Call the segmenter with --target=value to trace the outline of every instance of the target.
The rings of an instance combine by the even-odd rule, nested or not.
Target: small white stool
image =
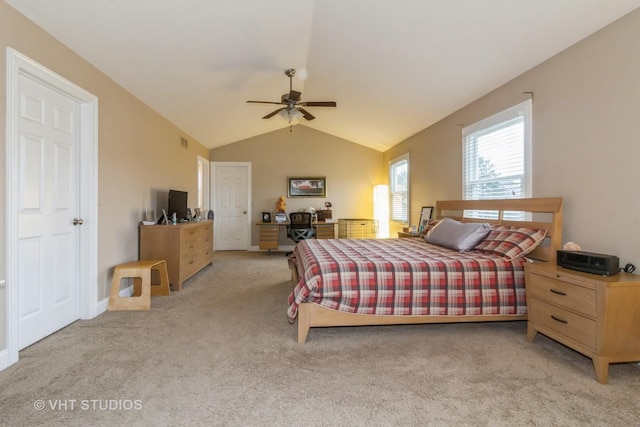
[[[150,297],[160,295],[170,295],[169,282],[165,260],[141,260],[118,265],[115,267],[110,294],[108,308],[109,311],[125,310],[150,310]],[[133,278],[133,296],[129,297],[121,297],[120,292],[121,280],[124,278]],[[151,274],[152,270],[158,271],[160,284],[151,284]]]

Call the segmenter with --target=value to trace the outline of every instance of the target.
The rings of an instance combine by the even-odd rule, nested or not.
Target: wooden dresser
[[[162,259],[166,261],[169,281],[174,290],[180,290],[184,281],[185,281],[213,261],[213,220],[172,225],[140,225],[140,259]]]
[[[609,363],[640,361],[640,276],[622,273],[607,277],[565,269],[552,264],[540,262],[525,264],[525,277],[528,313],[527,341],[533,342],[537,331],[591,358],[595,369],[597,382],[607,384]]]

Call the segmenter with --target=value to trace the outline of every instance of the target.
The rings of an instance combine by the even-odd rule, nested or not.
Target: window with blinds
[[[531,197],[530,153],[531,139],[531,100],[527,100],[495,115],[462,129],[463,148],[463,199],[470,200],[520,198]],[[470,212],[466,214],[479,218],[494,218],[497,214],[486,212]],[[510,219],[520,219],[521,213],[513,213]]]
[[[390,220],[405,223],[409,223],[409,155],[407,154],[393,160],[389,164],[389,172],[390,212]]]

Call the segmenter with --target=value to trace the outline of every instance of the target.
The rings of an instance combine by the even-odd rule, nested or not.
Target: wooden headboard
[[[476,200],[460,200],[440,201],[436,202],[435,215],[436,219],[447,217],[464,222],[476,222],[518,227],[525,227],[537,229],[545,229],[547,233],[545,240],[539,247],[527,256],[536,259],[556,263],[556,251],[562,247],[562,212],[563,198],[529,198],[524,199]],[[466,211],[473,210],[491,211],[498,219],[486,219],[470,218],[466,216]],[[505,212],[524,212],[526,219],[517,221],[505,219]]]

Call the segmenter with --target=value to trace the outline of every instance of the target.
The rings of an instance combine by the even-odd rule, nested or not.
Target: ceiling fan
[[[312,120],[316,118],[302,107],[335,107],[338,105],[333,101],[302,101],[302,92],[292,90],[292,80],[296,73],[296,69],[285,69],[285,75],[290,79],[290,90],[288,94],[283,94],[280,102],[260,101],[247,101],[247,103],[272,104],[283,105],[283,107],[272,112],[263,117],[263,119],[268,119],[278,114],[278,115],[291,123],[292,119],[298,119],[302,117],[308,120]]]

